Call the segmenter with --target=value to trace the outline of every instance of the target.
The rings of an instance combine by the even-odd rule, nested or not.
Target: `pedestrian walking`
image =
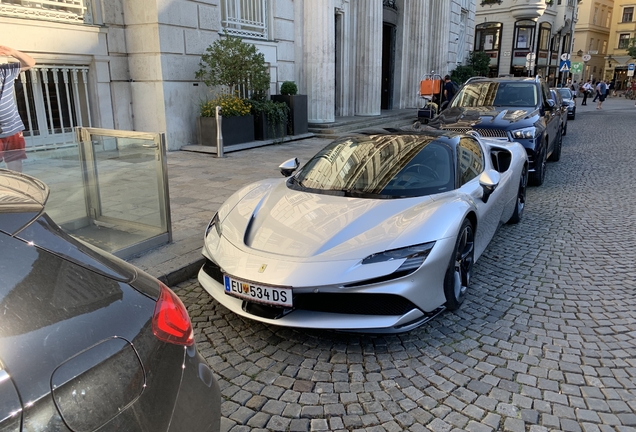
[[[587,99],[590,94],[591,94],[592,90],[591,80],[588,79],[584,84],[583,83],[582,90],[583,96],[582,105],[587,105]]]
[[[603,109],[602,108],[602,104],[606,97],[607,93],[607,84],[603,81],[605,80],[600,80],[597,86],[597,88],[598,100],[596,109],[599,110]]]
[[[595,91],[595,95],[592,102],[597,102],[598,99],[600,95],[600,85],[602,81],[603,80],[599,80],[595,85],[594,87]]]
[[[21,172],[22,170],[22,160],[26,159],[25,144],[24,137],[22,132],[25,128],[18,111],[14,96],[14,82],[18,78],[21,71],[26,71],[35,65],[35,60],[29,55],[9,47],[0,45],[0,55],[13,57],[19,61],[0,64],[0,162],[4,161],[8,169]]]

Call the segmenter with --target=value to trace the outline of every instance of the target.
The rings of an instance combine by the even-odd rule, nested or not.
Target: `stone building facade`
[[[170,151],[196,142],[195,122],[199,104],[211,91],[195,78],[201,54],[226,31],[254,44],[264,55],[271,72],[271,93],[276,94],[284,80],[296,81],[300,93],[308,95],[309,121],[319,123],[333,122],[337,116],[375,116],[388,109],[414,108],[419,104],[418,89],[421,76],[432,71],[444,75],[464,59],[472,48],[475,10],[475,0],[84,0],[53,0],[46,3],[0,0],[0,23],[3,29],[3,43],[32,55],[38,62],[38,67],[21,77],[24,91],[20,105],[27,128],[27,144],[29,148],[53,146],[72,138],[72,127],[79,125],[126,130],[166,132]]]
[[[539,74],[546,78],[552,86],[570,77],[570,71],[562,71],[561,57],[564,53],[567,59],[573,60],[571,55],[572,51],[573,37],[577,16],[578,0],[481,0],[477,6],[475,34],[475,50],[487,52],[491,59],[490,68],[490,76],[527,76]],[[527,59],[529,54],[531,61]]]

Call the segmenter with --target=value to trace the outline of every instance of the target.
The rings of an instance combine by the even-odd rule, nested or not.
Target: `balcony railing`
[[[268,39],[268,0],[221,0],[222,26],[225,31],[234,36],[264,39]]]
[[[0,16],[4,16],[71,23],[88,24],[92,24],[92,18],[90,8],[90,0],[0,0]]]

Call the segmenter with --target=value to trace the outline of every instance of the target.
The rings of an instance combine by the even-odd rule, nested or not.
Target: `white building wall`
[[[170,151],[196,142],[195,124],[199,102],[209,96],[210,90],[195,78],[201,55],[219,36],[221,30],[221,0],[95,0],[94,25],[68,24],[0,16],[3,33],[3,43],[29,53],[40,63],[89,65],[92,125],[98,127],[166,133]],[[360,74],[378,74],[381,60],[381,43],[375,43],[372,50],[360,37],[360,12],[377,14],[371,21],[365,14],[364,19],[377,24],[381,7],[363,7],[351,0],[269,0],[269,40],[249,39],[265,56],[271,71],[271,93],[278,93],[281,82],[289,80],[298,83],[299,93],[309,94],[310,121],[331,122],[338,116],[354,115],[357,105],[365,115],[380,113],[373,98],[379,97],[381,90],[360,88]],[[419,102],[416,96],[421,75],[431,70],[444,75],[456,66],[459,50],[466,54],[472,48],[475,0],[395,0],[398,12],[393,80],[393,108],[415,108]],[[469,10],[464,46],[459,46],[456,40],[462,6]],[[378,76],[367,76],[368,85],[379,86]],[[335,34],[336,23],[339,29],[338,41]],[[336,62],[336,43],[338,43],[338,58]],[[358,67],[366,63],[364,72]]]

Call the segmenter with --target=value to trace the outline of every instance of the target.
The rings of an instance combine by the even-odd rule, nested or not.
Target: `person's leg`
[[[6,161],[7,169],[19,172],[22,172],[22,160],[18,160],[14,161],[10,161],[12,162]]]
[[[6,142],[4,155],[4,159],[8,169],[19,172],[22,172],[22,160],[27,158],[25,150],[25,141],[22,132],[18,132],[12,136],[5,138]]]

